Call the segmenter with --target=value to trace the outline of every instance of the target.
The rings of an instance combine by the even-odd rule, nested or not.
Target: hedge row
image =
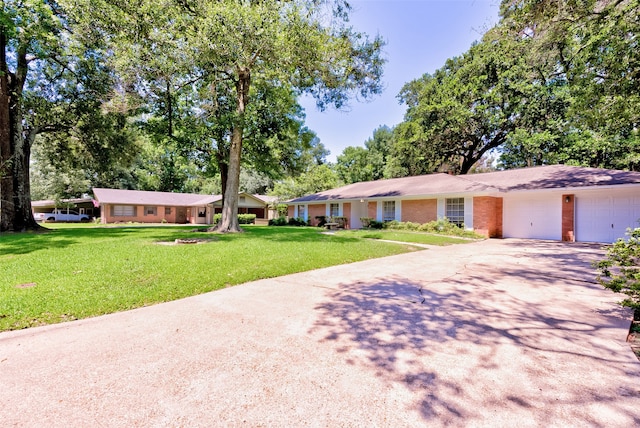
[[[239,224],[254,224],[256,219],[256,215],[254,214],[238,214],[238,220]],[[217,225],[220,221],[223,214],[219,213],[214,215],[213,219],[213,223]]]

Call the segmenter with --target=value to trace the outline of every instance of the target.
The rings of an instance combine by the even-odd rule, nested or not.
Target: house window
[[[131,217],[136,215],[135,211],[135,206],[125,205],[114,205],[112,208],[112,215],[115,216],[126,216]]]
[[[462,227],[464,223],[464,198],[446,198],[446,206],[445,215],[450,222],[457,225],[457,226]]]
[[[198,217],[203,218],[206,216],[206,208],[204,207],[199,207],[198,210]]]
[[[339,215],[339,203],[331,203],[330,206],[330,216],[333,217],[338,217]]]
[[[165,215],[171,215],[172,211],[172,208],[170,207],[165,207]]]
[[[298,205],[298,218],[306,219],[306,215],[305,210],[306,206],[304,205]]]
[[[153,216],[157,215],[157,207],[155,206],[145,206],[144,209],[144,214],[145,216],[149,215],[153,215]]]
[[[395,220],[395,201],[384,201],[383,204],[383,221],[391,221]]]

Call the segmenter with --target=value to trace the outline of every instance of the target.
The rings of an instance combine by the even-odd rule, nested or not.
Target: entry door
[[[186,223],[186,207],[177,207],[176,216],[176,223]]]
[[[503,236],[507,238],[515,238],[538,239],[561,240],[561,216],[562,202],[561,195],[555,194],[531,195],[527,195],[505,196],[503,200]]]
[[[640,195],[635,192],[630,191],[616,192],[610,191],[580,195],[576,194],[576,240],[586,242],[613,242],[619,238],[625,237],[626,229],[640,227]]]

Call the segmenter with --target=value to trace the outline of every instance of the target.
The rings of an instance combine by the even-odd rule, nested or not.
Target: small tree
[[[627,234],[628,240],[620,239],[608,250],[606,259],[595,263],[595,267],[601,272],[597,278],[598,282],[606,288],[618,293],[626,294],[629,297],[620,302],[621,305],[640,311],[640,228],[628,229]]]

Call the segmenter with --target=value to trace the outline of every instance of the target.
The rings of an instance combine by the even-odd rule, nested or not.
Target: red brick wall
[[[291,218],[295,217],[294,214],[294,207],[293,205],[289,205],[287,210],[288,210],[287,214],[289,218]]]
[[[473,197],[473,227],[476,232],[487,237],[494,238],[502,238],[503,230],[502,220],[503,216],[503,199],[494,197]]]
[[[376,219],[377,217],[377,203],[375,202],[368,202],[368,216],[369,218]]]
[[[308,204],[309,216],[309,220],[311,225],[313,226],[317,226],[318,222],[318,220],[314,217],[319,216],[326,216],[326,205],[324,204],[310,204],[309,206]]]
[[[572,193],[571,195],[562,195],[562,241],[575,242],[575,227],[574,223],[575,213],[575,197]]]
[[[437,220],[437,199],[429,199],[425,200],[412,200],[402,201],[401,210],[402,216],[401,221],[405,222],[426,223]]]
[[[345,225],[345,229],[349,229],[350,228],[351,210],[351,203],[344,203],[343,206],[343,216],[347,218],[346,224]]]
[[[143,215],[142,217],[144,206],[135,206],[135,211],[136,215],[132,216],[116,216],[112,215],[112,209],[113,205],[103,205],[103,211],[102,216],[103,222],[107,223],[124,222],[145,222]]]
[[[103,223],[128,222],[151,223],[160,223],[164,220],[168,223],[176,223],[177,219],[177,207],[173,206],[170,214],[165,214],[165,206],[156,206],[156,215],[144,215],[144,206],[139,205],[135,207],[136,216],[116,216],[112,215],[112,204],[105,204],[102,206],[101,219]],[[186,210],[189,211],[191,207]]]

